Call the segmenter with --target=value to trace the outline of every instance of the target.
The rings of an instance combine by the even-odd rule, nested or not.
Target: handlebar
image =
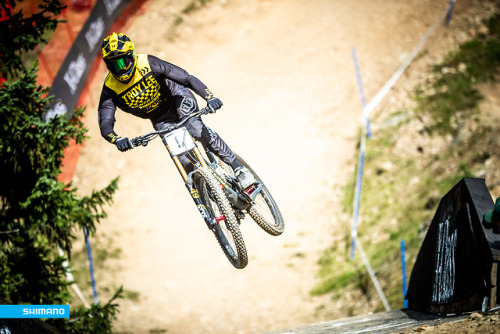
[[[191,118],[210,113],[212,109],[208,106],[203,108],[198,111],[191,114],[186,117],[179,122],[172,125],[164,129],[159,130],[148,133],[131,139],[132,144],[134,147],[141,146],[146,146],[152,140],[158,136],[168,133],[174,130],[179,128]]]

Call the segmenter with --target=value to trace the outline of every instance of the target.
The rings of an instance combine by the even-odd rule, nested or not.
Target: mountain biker
[[[207,103],[209,110],[213,113],[222,106],[221,100],[213,96],[210,90],[198,79],[179,67],[151,55],[143,54],[136,54],[134,46],[130,38],[126,34],[114,32],[103,40],[101,49],[103,59],[109,72],[104,82],[98,108],[98,119],[101,135],[109,142],[115,144],[118,149],[123,152],[133,148],[132,144],[128,137],[121,137],[114,132],[115,114],[117,107],[123,111],[138,117],[150,120],[156,130],[163,129],[198,110],[197,102],[191,90],[204,99]],[[199,116],[187,121],[186,126],[189,133],[198,141],[232,167],[238,180],[244,189],[256,182],[254,177],[250,171],[239,163],[231,150],[218,134],[204,124]],[[178,157],[185,168],[188,172],[194,168],[185,156]]]

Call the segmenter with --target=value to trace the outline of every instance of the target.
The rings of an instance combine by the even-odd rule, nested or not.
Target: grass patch
[[[187,5],[182,11],[183,14],[189,14],[194,12],[201,8],[202,8],[208,4],[212,0],[196,0],[198,1],[194,1]]]
[[[136,291],[128,290],[123,290],[123,298],[128,299],[135,302],[139,301],[140,293]]]
[[[208,3],[212,1],[213,0],[196,0],[198,1],[193,1],[188,4],[187,6],[182,9],[181,14],[176,17],[173,23],[174,27],[179,25],[183,23],[184,21],[182,15],[186,16],[195,12],[206,6]]]
[[[181,12],[176,15],[173,21],[172,25],[169,29],[168,34],[167,34],[170,41],[175,40],[176,36],[175,31],[177,27],[186,22],[185,17],[196,12],[197,11],[207,6],[212,0],[194,0],[181,10]]]
[[[464,119],[469,119],[472,112],[477,112],[477,106],[482,97],[477,88],[478,84],[490,81],[497,81],[500,65],[500,25],[499,13],[485,22],[490,34],[480,35],[476,38],[465,43],[455,52],[449,54],[444,61],[433,67],[434,79],[417,87],[416,92],[416,99],[418,103],[418,112],[431,115],[433,122],[428,129],[432,131],[436,130],[441,134],[450,133],[455,134],[459,131]]]
[[[152,334],[166,333],[169,331],[166,329],[152,329],[148,331]]]

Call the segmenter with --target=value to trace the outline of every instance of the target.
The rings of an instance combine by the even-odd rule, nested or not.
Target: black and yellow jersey
[[[146,119],[156,119],[169,112],[175,92],[182,87],[187,87],[206,100],[213,96],[205,85],[198,79],[179,67],[151,55],[141,54],[137,56],[137,64],[134,75],[128,83],[121,83],[110,74],[106,77],[101,94],[98,109],[99,125],[102,136],[110,142],[114,142],[117,135],[114,131],[115,113],[117,108],[134,115]]]

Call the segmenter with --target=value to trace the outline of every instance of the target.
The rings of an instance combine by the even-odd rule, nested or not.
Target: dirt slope
[[[347,316],[340,306],[331,305],[328,297],[311,297],[308,292],[317,282],[317,259],[334,238],[346,238],[343,232],[350,223],[350,217],[341,214],[339,199],[345,179],[353,172],[352,159],[360,124],[361,108],[350,47],[357,49],[368,101],[378,91],[424,34],[448,6],[448,1],[416,0],[401,1],[365,0],[313,0],[307,1],[285,0],[211,1],[203,8],[183,16],[183,23],[173,28],[173,22],[190,1],[156,1],[151,3],[144,15],[137,17],[126,32],[135,42],[138,52],[154,54],[184,68],[201,79],[225,104],[216,115],[205,117],[205,121],[251,164],[268,185],[281,208],[286,222],[286,232],[280,237],[270,237],[248,219],[241,224],[250,259],[249,267],[238,271],[230,266],[196,210],[160,141],[151,143],[147,148],[121,153],[100,138],[95,110],[104,73],[100,75],[93,90],[95,104],[88,107],[87,121],[91,138],[83,149],[75,176],[75,184],[84,193],[103,186],[120,174],[120,187],[108,217],[99,227],[99,233],[112,237],[114,246],[122,249],[121,258],[111,262],[106,272],[98,272],[97,283],[101,286],[123,286],[127,290],[138,293],[138,300],[122,300],[115,331],[131,333],[258,333],[297,326],[331,317]],[[119,113],[116,129],[120,135],[135,136],[151,130],[149,122]],[[468,8],[472,1],[457,3],[457,13]],[[329,312],[318,312],[324,306]]]

